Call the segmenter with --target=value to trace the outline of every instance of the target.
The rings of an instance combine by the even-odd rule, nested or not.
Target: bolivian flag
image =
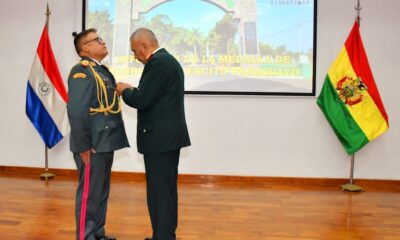
[[[373,77],[363,45],[359,30],[359,23],[356,21],[338,57],[327,73],[323,87],[319,96],[317,102],[348,154],[352,155],[366,144],[379,136],[387,130],[389,126],[386,112]]]

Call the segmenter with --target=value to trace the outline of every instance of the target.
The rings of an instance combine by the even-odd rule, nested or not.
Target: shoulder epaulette
[[[83,60],[80,62],[83,67],[87,67],[89,65],[89,61],[87,60]]]
[[[85,60],[83,60],[79,62],[72,67],[69,71],[68,75],[69,77],[73,77],[73,79],[74,79],[78,78],[76,74],[77,73],[81,73],[85,71],[84,68],[85,68],[82,63]],[[80,77],[83,75],[78,76]]]

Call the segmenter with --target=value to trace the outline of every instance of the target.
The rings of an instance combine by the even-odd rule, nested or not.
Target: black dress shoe
[[[152,238],[146,237],[145,240],[155,240]]]
[[[105,235],[104,236],[100,236],[96,237],[96,240],[118,240],[114,237]]]

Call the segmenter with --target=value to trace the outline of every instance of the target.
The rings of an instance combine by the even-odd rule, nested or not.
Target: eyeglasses
[[[103,44],[104,42],[104,41],[101,37],[97,37],[93,39],[85,42],[81,45],[83,45],[93,41],[97,41],[98,44]]]

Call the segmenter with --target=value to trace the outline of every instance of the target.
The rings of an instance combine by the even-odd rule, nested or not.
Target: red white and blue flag
[[[68,99],[68,96],[62,79],[52,50],[46,25],[43,30],[35,58],[32,67],[27,84],[26,105],[26,114],[33,124],[39,133],[48,148],[51,148],[55,145],[69,132],[70,128],[67,115],[66,107]]]

